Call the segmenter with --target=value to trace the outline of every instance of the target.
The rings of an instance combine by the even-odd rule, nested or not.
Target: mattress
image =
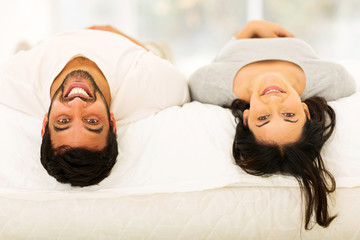
[[[235,130],[235,122],[229,110],[215,106],[192,102],[180,107],[172,107],[144,119],[118,128],[119,155],[118,160],[110,176],[96,186],[80,188],[58,183],[46,173],[39,160],[40,132],[42,119],[35,118],[0,104],[1,117],[0,122],[1,140],[0,153],[0,239],[360,239],[360,144],[357,138],[360,132],[358,124],[360,95],[358,90],[354,95],[330,103],[337,113],[337,126],[333,135],[323,148],[322,155],[326,165],[337,181],[337,190],[331,197],[330,213],[339,215],[327,229],[315,225],[311,231],[304,230],[304,206],[297,183],[293,178],[284,176],[257,177],[246,174],[234,164],[231,153],[232,142]],[[345,66],[353,73],[359,86],[360,77],[356,62],[346,62]]]

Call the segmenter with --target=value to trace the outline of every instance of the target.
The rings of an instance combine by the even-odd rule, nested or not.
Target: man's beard
[[[97,93],[99,94],[103,103],[105,104],[107,112],[108,117],[110,120],[110,112],[109,107],[104,96],[103,95],[100,89],[96,83],[92,76],[89,72],[80,69],[72,71],[68,74],[67,74],[59,88],[56,91],[51,100],[51,103],[48,112],[49,117],[50,115],[51,109],[54,101],[59,94],[60,94],[59,101],[63,103],[66,102],[73,100],[73,98],[71,99],[65,99],[64,96],[64,92],[66,83],[72,78],[74,77],[78,77],[89,80],[94,90],[92,94],[93,94],[93,98],[91,99],[86,99],[79,96],[77,96],[83,100],[83,101],[88,102],[95,102],[97,99]]]

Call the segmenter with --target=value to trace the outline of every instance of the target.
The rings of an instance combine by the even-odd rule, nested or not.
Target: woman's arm
[[[146,47],[136,40],[121,32],[115,28],[109,25],[105,25],[107,26],[92,26],[87,29],[100,30],[107,31],[115,33],[127,38],[128,39],[138,45],[142,47],[146,50],[148,51],[148,49]]]
[[[252,38],[268,38],[287,37],[295,37],[294,35],[285,29],[281,26],[277,24],[262,20],[253,20],[248,23],[236,36],[237,39]]]

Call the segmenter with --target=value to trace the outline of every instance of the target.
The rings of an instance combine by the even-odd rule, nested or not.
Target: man
[[[96,184],[108,176],[115,163],[118,153],[116,137],[116,124],[126,124],[148,116],[170,106],[181,105],[190,100],[185,77],[167,61],[159,58],[144,48],[140,43],[109,26],[105,26],[59,34],[43,42],[29,51],[19,53],[5,65],[0,78],[0,102],[13,108],[37,117],[44,116],[41,133],[42,137],[41,154],[41,162],[47,171],[60,182],[69,183],[74,186],[86,186]]]

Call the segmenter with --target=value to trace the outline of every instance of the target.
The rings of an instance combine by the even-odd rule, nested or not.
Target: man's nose
[[[70,106],[79,107],[85,107],[87,106],[87,102],[82,100],[80,97],[75,97],[74,99],[68,102],[69,107]]]

